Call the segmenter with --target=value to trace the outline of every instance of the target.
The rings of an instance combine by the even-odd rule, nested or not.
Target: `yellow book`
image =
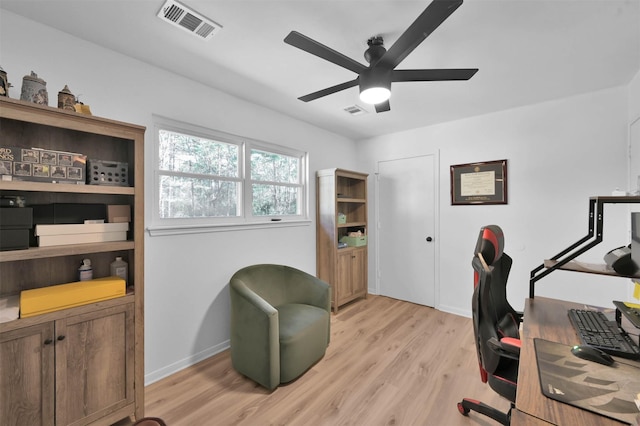
[[[106,277],[91,280],[58,285],[41,288],[22,291],[20,295],[20,317],[24,318],[105,300],[123,296],[126,294],[126,290],[125,281],[118,277]]]

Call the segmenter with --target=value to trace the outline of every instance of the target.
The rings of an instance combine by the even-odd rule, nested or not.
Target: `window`
[[[262,150],[252,149],[250,157],[252,208],[252,216],[279,215],[299,215],[302,185],[300,183],[300,162],[299,158]]]
[[[156,124],[155,189],[153,224],[150,230],[155,228],[208,227],[307,220],[306,153],[283,147],[189,125],[154,116]]]

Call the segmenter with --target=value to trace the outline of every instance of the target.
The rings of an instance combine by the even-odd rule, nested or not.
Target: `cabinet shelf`
[[[0,324],[0,333],[2,333],[29,326],[55,321],[60,319],[78,315],[87,314],[100,309],[104,309],[134,302],[135,296],[133,292],[128,292],[126,295],[119,297],[102,301],[60,310],[25,318],[21,318],[6,322]]]
[[[557,267],[557,269],[571,271],[587,273],[610,276],[628,278],[640,278],[640,273],[632,275],[623,275],[618,273],[610,268],[605,264],[598,264],[581,262],[573,260],[575,261],[570,261],[561,266]],[[544,264],[545,268],[552,268],[559,263],[557,260],[545,259]]]
[[[19,295],[23,291],[77,281],[77,269],[80,261],[86,257],[91,259],[95,278],[110,275],[110,263],[120,255],[128,264],[127,294],[121,297],[0,323],[0,351],[3,355],[0,360],[0,392],[3,396],[3,408],[0,412],[0,424],[61,425],[112,424],[126,417],[144,418],[144,139],[145,127],[8,98],[0,96],[0,138],[2,146],[18,150],[38,148],[47,150],[80,153],[90,160],[127,164],[127,186],[56,183],[42,181],[0,180],[0,195],[23,197],[27,206],[62,203],[111,205],[129,205],[131,217],[126,241],[103,242],[30,248],[0,252],[0,297]],[[100,383],[100,391],[96,392],[92,383]]]
[[[118,241],[116,242],[110,242],[90,243],[69,245],[42,247],[34,247],[24,250],[3,251],[0,258],[0,263],[24,260],[39,259],[75,255],[116,251],[131,250],[135,248],[135,241]]]
[[[360,227],[366,227],[367,223],[365,222],[347,222],[349,223],[339,224],[336,226],[339,228]]]
[[[366,199],[356,198],[340,198],[338,197],[336,201],[339,203],[362,203],[360,204],[366,203]]]
[[[106,186],[90,185],[58,184],[26,181],[0,181],[0,190],[6,191],[48,192],[67,193],[90,194],[119,195],[135,195],[135,187]]]
[[[367,270],[368,250],[366,246],[338,248],[339,241],[351,231],[360,230],[365,233],[368,227],[367,210],[367,174],[340,169],[327,169],[317,171],[316,177],[317,191],[317,227],[316,231],[317,257],[317,276],[331,285],[332,308],[336,313],[340,306],[367,295],[368,285]],[[338,223],[342,219],[346,223]]]

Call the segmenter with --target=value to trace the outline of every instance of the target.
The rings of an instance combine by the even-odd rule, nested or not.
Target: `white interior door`
[[[435,243],[434,239],[435,223],[435,179],[434,168],[435,160],[433,155],[378,162],[378,193],[376,199],[378,215],[378,277],[380,294],[402,300],[429,306],[435,306]]]

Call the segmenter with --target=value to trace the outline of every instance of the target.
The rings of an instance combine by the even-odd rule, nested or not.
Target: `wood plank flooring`
[[[218,425],[437,425],[494,425],[494,421],[473,413],[466,417],[459,414],[455,405],[463,397],[470,397],[506,411],[510,404],[481,382],[473,340],[473,327],[470,319],[438,311],[434,309],[381,296],[370,296],[365,300],[357,301],[341,309],[337,315],[332,314],[331,342],[324,357],[299,379],[269,392],[233,370],[228,350],[151,385],[145,389],[145,415],[163,418],[169,426]]]

